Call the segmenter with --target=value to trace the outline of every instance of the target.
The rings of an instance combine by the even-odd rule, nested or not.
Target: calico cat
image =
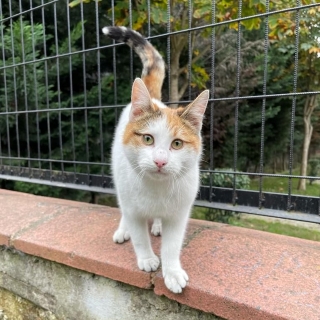
[[[123,111],[116,129],[112,150],[112,170],[118,201],[122,214],[120,224],[113,237],[113,242],[122,243],[131,238],[137,258],[138,267],[142,270],[149,272],[157,270],[161,261],[153,252],[148,231],[148,219],[154,219],[151,231],[152,235],[162,235],[161,259],[162,271],[166,287],[174,293],[180,293],[188,281],[188,275],[182,268],[180,262],[180,253],[187,223],[191,208],[199,187],[199,163],[202,151],[201,132],[203,116],[208,102],[209,94],[208,90],[203,91],[196,99],[185,108],[171,109],[161,102],[161,90],[165,73],[165,63],[157,50],[137,32],[124,27],[104,27],[102,30],[104,34],[117,41],[123,41],[133,48],[140,58],[143,64],[142,78],[136,78],[132,87],[131,103]]]

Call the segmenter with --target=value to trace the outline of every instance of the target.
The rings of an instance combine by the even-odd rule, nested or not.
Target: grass
[[[266,176],[268,177],[263,177],[263,191],[265,192],[288,193],[289,183],[289,179],[281,177],[270,177]],[[306,186],[306,190],[302,191],[297,189],[299,179],[295,178],[291,178],[292,188],[292,194],[301,195],[314,196],[319,197],[320,193],[320,185],[314,182],[310,185],[309,181],[307,181]],[[259,180],[260,179],[256,178],[251,180],[250,185],[250,190],[259,190]],[[298,169],[293,172],[294,175],[298,175]],[[288,172],[284,172],[283,174],[288,174]]]
[[[229,220],[231,225],[243,227],[258,230],[279,234],[315,241],[320,241],[320,231],[313,230],[306,228],[280,222],[271,222],[256,218],[251,218],[239,219],[233,218]]]
[[[260,218],[242,217],[239,215],[232,214],[231,212],[224,212],[221,210],[211,210],[209,214],[209,209],[206,208],[194,207],[192,214],[192,218],[204,220],[210,215],[211,221],[223,222],[235,226],[248,228],[258,230],[300,238],[310,240],[316,241],[320,241],[320,231],[310,229],[306,227],[293,225],[288,223],[282,222],[275,222]]]

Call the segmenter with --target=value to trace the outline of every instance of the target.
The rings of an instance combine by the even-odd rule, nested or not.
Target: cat
[[[136,78],[132,86],[131,102],[122,112],[115,133],[112,150],[112,171],[119,206],[122,214],[119,226],[113,236],[113,242],[122,243],[131,238],[137,258],[138,267],[142,270],[149,272],[157,270],[160,264],[160,260],[153,252],[148,231],[148,219],[154,219],[151,232],[154,236],[162,235],[161,258],[162,273],[166,287],[174,293],[181,293],[189,279],[187,273],[181,268],[180,255],[189,215],[199,187],[199,165],[202,149],[202,142],[200,133],[204,114],[209,98],[209,91],[205,90],[192,102],[188,106],[175,109],[170,108],[161,102],[161,91],[165,73],[165,64],[161,55],[140,33],[124,27],[103,27],[102,32],[114,40],[127,43],[139,56],[143,65],[142,78]]]

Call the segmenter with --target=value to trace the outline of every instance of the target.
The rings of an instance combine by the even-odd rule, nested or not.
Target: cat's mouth
[[[149,171],[149,176],[153,178],[154,179],[163,179],[168,177],[169,175],[170,174],[166,171],[162,169],[155,169],[157,170]]]

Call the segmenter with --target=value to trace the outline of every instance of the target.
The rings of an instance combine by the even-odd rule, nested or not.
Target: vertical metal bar
[[[39,108],[38,98],[37,81],[37,74],[36,63],[33,63],[33,70],[34,88],[35,106],[36,110],[40,109]],[[40,159],[41,159],[40,137],[39,118],[39,113],[37,112],[36,115],[36,129],[37,143],[37,147],[38,159]],[[33,36],[32,37],[32,53],[33,61],[37,60],[36,59],[35,50],[36,45],[35,43],[34,36]],[[31,29],[32,35],[35,35],[34,34],[34,28],[33,13],[33,9],[30,13],[30,19]],[[34,7],[33,6],[33,2],[34,1],[30,0],[30,8]],[[39,160],[38,163],[38,167],[41,168],[41,161]]]
[[[214,164],[213,141],[214,118],[214,102],[215,78],[215,50],[216,42],[215,27],[213,27],[211,33],[211,96],[212,100],[210,103],[210,154],[209,169],[212,171],[214,168]],[[216,2],[212,0],[211,15],[211,22],[213,25],[216,21]],[[210,186],[209,201],[212,202],[213,196],[213,180],[212,173],[210,173]]]
[[[22,15],[20,15],[20,21],[21,43],[22,64],[23,76],[23,80],[24,98],[25,110],[28,111],[29,110],[28,101],[28,92],[27,83],[25,59],[26,56],[25,51],[24,27],[24,23],[22,17]],[[27,156],[28,160],[29,176],[31,173],[30,150],[30,146],[29,125],[29,116],[28,112],[26,112],[25,116],[26,134]],[[21,0],[19,0],[19,8],[20,12],[23,12],[22,4]]]
[[[86,141],[85,139],[86,147],[86,159],[87,165],[88,183],[90,179],[89,175],[90,173],[89,160],[89,150],[88,129],[88,119],[87,98],[86,71],[86,63],[85,48],[86,50],[85,41],[85,36],[84,19],[84,15],[83,2],[81,2],[80,7],[82,27],[82,47],[83,55],[82,53],[83,67],[83,81],[84,101],[84,106],[85,108],[84,113],[85,127],[85,131]]]
[[[188,99],[191,100],[191,86],[192,68],[192,57],[193,53],[192,40],[192,35],[190,30],[188,33]],[[193,2],[192,0],[188,0],[188,28],[191,29],[192,27],[192,17],[193,9],[192,11]]]
[[[236,96],[239,97],[240,95],[240,83],[241,61],[241,24],[239,20],[238,24],[237,41],[237,62],[236,85]],[[237,171],[238,144],[239,119],[239,100],[236,100],[235,110],[234,139],[234,159],[233,168],[234,172]],[[236,182],[237,178],[236,174],[234,174],[233,179],[233,192],[232,201],[233,205],[236,205],[237,198],[236,191]],[[238,7],[238,18],[241,18],[242,12],[242,0],[239,0]]]
[[[171,40],[170,36],[171,30],[171,23],[170,19],[171,15],[171,1],[168,1],[167,4],[167,35],[168,33],[167,42],[167,67],[168,67],[167,71],[168,75],[168,100],[170,103],[171,99],[171,93],[170,95],[171,89]]]
[[[118,101],[117,96],[118,95],[117,90],[117,69],[116,60],[116,49],[115,45],[112,49],[113,63],[113,72],[114,92],[114,105],[117,105]],[[115,6],[115,2],[116,1],[112,0],[111,4],[112,8],[112,24],[114,27],[115,23],[115,12],[114,8]],[[118,110],[119,109],[115,108],[115,120],[117,124],[118,118]],[[115,44],[115,40],[112,40],[113,44]]]
[[[297,93],[298,70],[299,48],[299,32],[300,12],[299,8],[296,12],[295,21],[295,44],[294,63],[293,86],[293,94]],[[289,167],[289,175],[292,175],[293,168],[293,164],[294,132],[295,125],[296,103],[297,98],[295,94],[292,99],[291,120],[290,132]],[[287,211],[291,210],[293,207],[291,202],[292,188],[292,179],[291,176],[288,180],[288,192]],[[300,0],[296,0],[296,6],[299,7],[301,6]]]
[[[70,53],[69,58],[69,74],[70,94],[69,92],[70,100],[70,106],[71,112],[70,116],[71,124],[71,144],[72,152],[73,166],[74,174],[76,174],[76,161],[75,149],[74,128],[74,109],[73,111],[74,104],[73,83],[73,75],[72,60],[72,56]],[[70,11],[68,3],[66,3],[67,11],[67,23],[68,45],[68,50],[71,54],[72,51],[71,38],[71,32],[70,15]],[[74,177],[76,184],[76,175]]]
[[[58,29],[57,20],[58,22],[57,15],[57,5],[58,4],[54,3],[54,24],[55,42],[56,54],[57,58],[56,59],[57,89],[58,93],[57,96],[59,109],[61,106],[61,97],[60,76],[60,71],[59,50]],[[59,132],[59,137],[60,155],[60,159],[63,160],[64,159],[63,150],[62,128],[62,116],[61,111],[58,112]],[[61,170],[63,173],[64,169],[64,164],[62,160],[61,165]]]
[[[48,73],[48,62],[46,59],[44,62],[45,88],[46,88],[46,108],[49,109],[50,107],[49,91],[48,90],[49,86]],[[46,23],[45,22],[45,16],[44,5],[41,10],[42,19],[43,31],[43,48],[44,52],[43,53],[45,59],[47,56],[46,32],[45,27]],[[48,140],[48,160],[51,160],[52,153],[51,142],[51,137],[50,116],[50,112],[47,112],[46,117],[47,115],[47,120]],[[52,162],[48,161],[49,165],[50,175],[51,178],[52,176]],[[41,0],[41,4],[43,5],[45,0]]]
[[[151,9],[150,0],[147,0],[147,12],[148,26],[148,30],[147,34],[149,38],[151,35]]]
[[[17,80],[15,64],[16,63],[15,54],[15,48],[13,38],[13,19],[10,19],[10,24],[11,40],[12,60],[13,79],[14,95],[14,106],[15,112],[19,111],[18,108],[18,99],[17,94],[18,90],[17,85]],[[17,147],[17,157],[20,158],[20,144],[19,123],[19,116],[16,112],[15,115],[15,120]],[[9,3],[9,15],[12,16],[12,5],[10,0]],[[21,163],[19,159],[19,168],[21,165]]]
[[[134,79],[133,70],[133,50],[130,46],[130,79],[132,84],[133,82],[133,77]],[[132,2],[133,1],[129,0],[129,25],[132,30],[133,25],[132,20]]]
[[[268,39],[269,31],[269,24],[268,26],[269,18],[268,14],[265,18],[265,22],[264,26],[265,30],[264,39],[264,64],[263,87],[263,98],[262,102],[261,123],[261,131],[260,154],[260,165],[259,172],[260,174],[264,172],[264,153],[265,131],[265,120],[266,100],[267,88],[268,66],[268,57],[269,37]],[[264,202],[262,191],[263,193],[263,176],[259,175],[259,208],[261,209],[263,205],[263,200]],[[266,0],[266,12],[269,13],[269,0]]]
[[[5,112],[8,113],[9,111],[8,91],[7,84],[7,75],[6,60],[5,47],[6,45],[4,39],[4,31],[5,25],[1,22],[0,28],[1,32],[2,54],[3,68],[4,66],[3,73],[3,80],[4,94]],[[10,119],[8,114],[6,114],[6,130],[7,136],[6,134],[7,147],[7,151],[9,159],[9,163],[10,167],[12,165],[11,154],[11,149],[10,128]],[[3,13],[2,6],[2,1],[0,1],[0,16],[2,17]]]
[[[103,112],[102,105],[101,84],[101,61],[100,50],[97,50],[97,71],[98,93],[98,103],[100,107],[99,110],[99,127],[100,139],[99,137],[100,143],[100,160],[102,164],[104,161],[104,141],[103,134],[104,130],[103,129]],[[99,14],[99,8],[97,0],[95,3],[96,23],[96,47],[99,48],[100,46],[100,35]],[[101,166],[101,174],[104,175],[104,166]]]

